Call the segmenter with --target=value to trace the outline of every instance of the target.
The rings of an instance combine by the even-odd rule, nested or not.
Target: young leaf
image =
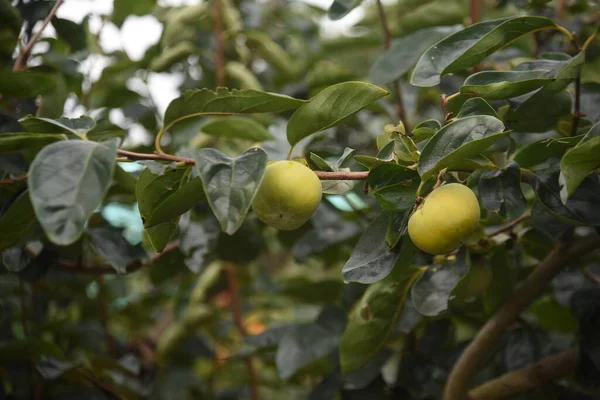
[[[522,215],[526,208],[527,204],[526,200],[521,190],[521,172],[518,164],[511,160],[506,167],[500,170],[492,171],[484,171],[481,176],[479,182],[478,191],[482,206],[490,211],[499,213],[503,217],[511,219],[517,218]]]
[[[392,249],[388,246],[385,239],[386,237],[389,215],[385,212],[381,212],[371,223],[365,231],[354,248],[351,256],[342,269],[342,274],[345,282],[357,282],[365,284],[370,284],[379,281],[387,276],[392,270],[400,254],[400,248],[396,247]]]
[[[458,119],[452,123],[445,126],[431,138],[422,150],[418,165],[418,172],[424,180],[443,168],[451,167],[453,162],[457,162],[475,155],[483,151],[504,135],[504,124],[495,117],[487,116],[477,116]]]
[[[344,119],[388,94],[388,92],[376,86],[363,82],[345,82],[326,88],[310,99],[308,103],[304,104],[294,112],[288,123],[287,130],[287,138],[290,145],[294,146],[302,139],[316,132],[332,127]]]
[[[39,152],[31,165],[28,178],[28,183],[32,204],[39,221],[50,240],[58,245],[68,245],[75,242],[81,235],[91,215],[101,203],[111,182],[119,139],[112,139],[102,143],[84,141],[59,142],[48,145]]]
[[[261,148],[252,148],[233,159],[214,149],[203,149],[195,153],[196,168],[202,180],[204,190],[210,206],[220,223],[222,230],[230,235],[236,232],[243,222],[249,209],[263,177],[267,162],[267,154]]]
[[[201,129],[202,132],[210,135],[246,139],[254,141],[262,141],[274,139],[269,132],[263,125],[251,118],[232,116],[227,118],[216,119],[203,125]]]
[[[450,73],[457,72],[478,64],[491,54],[499,50],[525,34],[544,29],[557,29],[558,27],[552,20],[544,17],[530,16],[521,16],[487,21],[469,26],[460,31],[455,33],[436,43],[423,53],[418,61],[411,78],[411,85],[430,87],[439,84],[441,77]]]
[[[347,327],[340,341],[340,361],[342,373],[345,375],[360,368],[381,350],[394,330],[397,321],[401,313],[410,288],[423,272],[421,268],[406,267],[391,275],[386,279],[369,286],[361,299],[352,310],[349,316]]]
[[[36,223],[35,215],[28,191],[23,191],[4,213],[0,218],[0,232],[5,232],[0,237],[0,251],[16,245],[28,237],[34,228]]]
[[[559,182],[562,186],[561,193],[561,199],[565,204],[568,197],[572,195],[588,174],[600,165],[600,123],[596,123],[580,142],[573,148],[567,151],[562,158],[560,163],[561,171]]]
[[[279,112],[297,108],[307,101],[293,98],[288,96],[253,90],[229,90],[225,88],[218,88],[216,92],[207,89],[189,90],[171,102],[165,113],[162,131],[166,131],[178,122],[190,118],[206,115],[221,115],[249,113]]]
[[[385,85],[399,78],[408,71],[415,64],[422,53],[430,46],[434,43],[453,33],[457,32],[463,26],[459,25],[452,26],[438,26],[430,28],[421,29],[400,38],[392,40],[389,48],[378,56],[372,66],[369,72],[369,76],[372,82],[377,85]]]

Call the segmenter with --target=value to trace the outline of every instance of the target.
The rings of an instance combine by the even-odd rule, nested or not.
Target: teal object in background
[[[113,227],[124,228],[123,235],[133,246],[141,242],[144,234],[144,227],[139,212],[137,203],[130,205],[126,205],[119,203],[108,203],[102,210],[101,214]]]

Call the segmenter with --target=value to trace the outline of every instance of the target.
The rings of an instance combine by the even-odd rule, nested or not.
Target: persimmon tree
[[[154,0],[114,0],[112,14],[87,16],[80,23],[57,17],[59,8],[84,7],[73,2],[0,0],[0,399],[468,399],[594,399],[600,391],[600,183],[598,173],[600,162],[600,5],[593,1],[471,1],[461,0],[370,2],[335,0],[328,8],[290,1],[215,0],[174,7]],[[120,29],[138,16],[151,16],[163,26],[160,38],[138,61],[122,50],[106,51],[102,29]],[[434,222],[418,232],[428,245],[415,246],[408,232],[408,220],[427,205],[429,194],[446,185],[470,201],[437,199]],[[152,76],[178,76],[180,93],[162,112],[151,94]],[[320,29],[330,21],[341,19],[360,5],[364,12],[350,32],[327,38]],[[468,216],[453,249],[440,243],[451,227],[443,225],[464,211]],[[270,162],[292,161],[287,180],[286,164],[264,180]],[[83,65],[106,64],[98,77]]]

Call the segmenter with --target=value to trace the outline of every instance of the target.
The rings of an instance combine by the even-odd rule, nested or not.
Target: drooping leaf
[[[479,182],[478,191],[482,206],[490,211],[499,213],[502,216],[511,219],[517,218],[522,215],[526,208],[527,203],[520,186],[521,176],[521,172],[518,164],[511,160],[504,169],[493,171],[484,171],[481,176]]]
[[[216,119],[202,126],[201,131],[210,135],[246,139],[256,141],[262,141],[274,139],[269,132],[263,125],[251,118],[232,116],[220,119]]]
[[[54,119],[28,116],[19,121],[28,132],[37,133],[71,133],[80,136],[85,136],[87,132],[93,129],[96,124],[95,120],[90,117],[84,115],[76,119],[64,118]]]
[[[66,135],[54,134],[44,134],[22,133],[0,133],[0,152],[4,153],[20,151],[38,147],[42,147],[48,144],[67,139]]]
[[[415,64],[422,53],[431,45],[449,35],[458,31],[463,26],[459,25],[452,26],[439,26],[422,29],[397,39],[392,40],[389,49],[381,53],[374,62],[369,72],[369,76],[372,82],[377,85],[385,85],[399,78],[408,71]]]
[[[412,85],[429,87],[439,84],[441,77],[450,73],[456,72],[478,64],[491,54],[499,50],[525,34],[544,29],[557,29],[556,23],[549,18],[533,16],[519,16],[517,17],[499,19],[483,22],[469,26],[432,45],[420,58],[414,70],[411,80]]]
[[[0,218],[0,232],[5,232],[0,237],[0,251],[13,246],[24,240],[34,229],[36,222],[36,218],[28,191],[21,193]]]
[[[421,268],[408,267],[399,269],[380,282],[370,285],[360,300],[352,310],[348,318],[348,324],[340,342],[340,361],[342,374],[346,375],[362,366],[380,351],[390,337],[402,310],[410,288],[423,272]]]
[[[232,114],[278,112],[294,109],[307,102],[283,95],[253,90],[243,90],[220,88],[215,92],[207,89],[189,90],[171,102],[165,112],[163,130],[167,130],[177,123],[183,120],[204,115],[225,115]]]
[[[38,153],[30,168],[28,179],[29,192],[34,210],[39,221],[50,240],[58,245],[68,245],[75,242],[81,235],[91,215],[101,203],[110,184],[114,169],[116,152],[119,142],[118,138],[102,143],[83,141],[69,141],[53,143],[47,146]]]
[[[560,163],[561,173],[559,181],[562,187],[561,192],[561,198],[565,204],[568,197],[572,195],[588,174],[600,165],[600,123],[597,123],[575,147],[567,151],[562,158]]]
[[[109,227],[96,227],[88,230],[92,247],[96,253],[110,264],[118,273],[123,274],[127,272],[127,266],[135,261],[139,262],[146,257],[146,253],[141,245],[131,245],[123,236],[121,231],[117,229]]]
[[[362,3],[363,0],[334,0],[334,1],[329,8],[327,14],[331,20],[336,20],[341,19]]]
[[[1,68],[0,74],[3,78],[0,82],[0,93],[7,97],[26,98],[30,98],[49,93],[53,91],[57,87],[57,83],[51,75],[37,72],[25,71],[12,71],[11,69]]]
[[[425,179],[441,169],[452,166],[452,163],[479,154],[499,139],[504,136],[504,124],[496,118],[489,116],[478,116],[459,119],[452,123],[445,126],[431,138],[422,150],[418,165],[418,171],[422,178]]]
[[[252,148],[235,158],[230,158],[224,154],[214,149],[203,149],[195,153],[196,168],[202,180],[204,190],[212,210],[219,221],[223,231],[231,235],[237,231],[243,222],[262,179],[267,162],[267,154],[261,148]]]
[[[287,131],[287,138],[290,145],[294,146],[301,140],[309,135],[334,126],[342,120],[388,94],[388,92],[376,86],[363,82],[344,82],[324,89],[296,110],[288,122]]]
[[[388,223],[388,214],[382,211],[371,223],[365,231],[354,248],[351,256],[342,269],[342,274],[345,282],[357,282],[365,284],[370,284],[379,281],[387,276],[392,270],[398,259],[400,252],[400,247],[390,248],[385,241]]]

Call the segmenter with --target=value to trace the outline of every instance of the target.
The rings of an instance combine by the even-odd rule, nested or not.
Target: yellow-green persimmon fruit
[[[417,247],[426,252],[435,255],[448,253],[456,249],[477,228],[480,217],[480,209],[476,196],[467,186],[456,183],[451,183],[440,187],[432,191],[424,200],[410,217],[408,225],[408,232],[411,239]]]
[[[299,228],[312,216],[321,201],[322,191],[320,180],[311,169],[295,161],[277,161],[267,165],[262,182],[252,203],[252,207],[258,218],[266,224],[281,230],[291,230]]]

